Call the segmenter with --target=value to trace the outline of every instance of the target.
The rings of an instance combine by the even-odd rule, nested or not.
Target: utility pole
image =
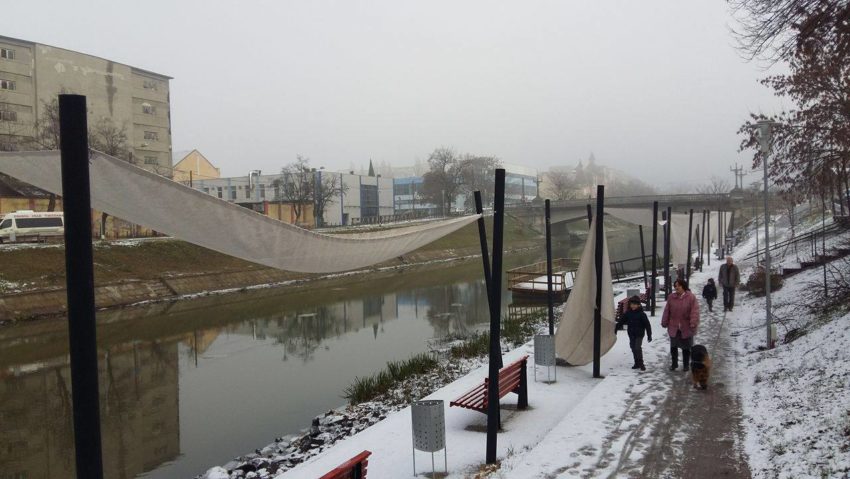
[[[743,189],[743,177],[744,175],[743,170],[743,166],[739,167],[738,168],[737,161],[734,168],[730,167],[730,171],[735,175],[735,188],[739,188]]]
[[[772,124],[774,123],[767,120],[760,120],[758,124],[759,133],[757,138],[763,155],[764,206],[765,230],[765,234],[764,243],[765,247],[764,254],[765,276],[766,310],[766,345],[767,349],[771,349],[772,343],[772,325],[770,275],[771,273],[771,260],[769,248],[769,219],[768,160],[771,148],[772,136]]]

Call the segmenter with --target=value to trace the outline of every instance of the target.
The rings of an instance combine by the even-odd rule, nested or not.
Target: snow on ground
[[[786,279],[782,288],[771,296],[780,340],[775,350],[759,351],[766,341],[764,299],[740,295],[734,313],[730,315],[739,333],[736,345],[742,359],[740,387],[746,435],[746,448],[753,477],[776,478],[822,477],[850,477],[850,355],[850,314],[838,313],[819,317],[800,305],[814,301],[816,291],[823,287],[823,269],[815,267]],[[787,332],[796,328],[805,328],[807,334],[792,342],[783,345],[781,340]],[[752,263],[740,265],[746,269]]]

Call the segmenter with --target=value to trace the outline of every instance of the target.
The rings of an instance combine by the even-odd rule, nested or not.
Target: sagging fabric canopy
[[[596,228],[591,225],[575,276],[574,284],[563,310],[555,339],[555,343],[557,356],[576,366],[587,364],[593,361],[593,330],[596,289],[595,248],[596,238]],[[601,306],[602,327],[600,356],[608,352],[616,341],[614,311],[612,307],[614,300],[607,241],[603,233],[602,250],[602,282]]]
[[[207,248],[252,262],[284,270],[312,273],[334,273],[365,267],[395,258],[426,245],[475,221],[479,214],[378,232],[338,235],[318,234],[271,218],[251,210],[208,195],[105,154],[93,151],[90,157],[90,170],[92,207],[103,212]],[[0,153],[0,172],[55,194],[62,195],[60,153],[56,151]]]

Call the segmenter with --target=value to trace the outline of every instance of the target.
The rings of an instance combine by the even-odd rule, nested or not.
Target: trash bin
[[[536,366],[547,366],[547,381],[552,382],[550,375],[552,368],[555,368],[554,378],[557,382],[556,354],[555,349],[555,336],[546,334],[547,335],[534,335],[534,359],[535,369],[534,378],[536,383]]]
[[[445,436],[445,417],[443,400],[422,400],[412,403],[411,408],[412,423],[413,461],[414,477],[416,473],[415,460],[417,450],[431,453],[432,465],[432,478],[435,473],[434,458],[434,452],[444,449],[444,467],[447,474],[447,450]]]

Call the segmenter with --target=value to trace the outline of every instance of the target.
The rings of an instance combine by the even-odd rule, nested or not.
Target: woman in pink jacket
[[[670,340],[672,362],[670,370],[676,370],[678,366],[678,349],[681,348],[683,352],[683,370],[688,372],[690,365],[690,354],[694,336],[699,324],[699,307],[696,297],[689,289],[686,281],[678,278],[674,284],[675,292],[669,296],[662,317],[661,326],[667,329]]]

